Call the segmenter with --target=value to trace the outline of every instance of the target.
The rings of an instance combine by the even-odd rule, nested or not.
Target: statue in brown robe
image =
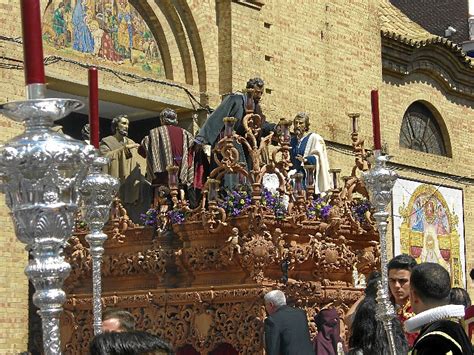
[[[145,176],[146,162],[138,153],[138,144],[128,137],[129,120],[126,115],[120,115],[112,119],[112,129],[113,135],[105,137],[101,140],[99,148],[102,155],[111,159],[106,172],[119,179],[121,184],[119,192],[119,196],[131,219],[137,221],[140,213],[149,206],[151,201],[149,185],[146,181]]]

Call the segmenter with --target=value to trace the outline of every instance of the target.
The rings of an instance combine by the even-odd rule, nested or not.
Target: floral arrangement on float
[[[225,118],[224,136],[214,147],[214,160],[217,166],[210,174],[202,190],[202,198],[197,208],[191,208],[184,199],[179,199],[178,168],[174,166],[168,167],[169,194],[162,201],[141,216],[144,224],[162,231],[173,226],[194,223],[202,224],[203,229],[212,234],[228,228],[229,224],[233,225],[245,223],[236,221],[248,216],[250,222],[265,216],[266,224],[272,219],[285,230],[299,230],[304,224],[322,234],[333,233],[341,228],[357,228],[361,232],[365,231],[370,234],[374,232],[374,222],[371,218],[371,207],[366,189],[356,174],[357,170],[364,171],[368,169],[366,154],[356,132],[352,133],[353,143],[356,148],[356,166],[350,176],[344,178],[345,182],[342,187],[337,186],[339,169],[331,169],[333,184],[330,190],[318,193],[315,178],[318,166],[307,164],[302,166],[303,170],[290,175],[291,162],[290,155],[291,148],[289,128],[291,121],[282,119],[279,124],[282,132],[279,138],[279,145],[265,164],[262,160],[262,150],[268,147],[271,137],[261,138],[258,118],[249,115],[243,120],[246,131],[245,138],[235,133],[233,126],[235,119]],[[251,166],[259,166],[259,169],[248,169],[239,159],[240,154],[235,147],[236,143],[242,145],[250,153],[246,158]],[[244,184],[236,185],[231,189],[223,187],[222,183],[227,174],[237,175]]]

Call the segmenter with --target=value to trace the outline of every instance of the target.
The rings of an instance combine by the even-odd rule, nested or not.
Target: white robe
[[[327,154],[326,146],[323,138],[319,135],[313,132],[308,132],[298,143],[298,147],[304,139],[306,137],[309,135],[307,143],[304,152],[303,157],[307,158],[312,156],[316,158],[315,181],[315,193],[318,193],[326,191],[332,188],[331,179],[329,171],[329,164]]]

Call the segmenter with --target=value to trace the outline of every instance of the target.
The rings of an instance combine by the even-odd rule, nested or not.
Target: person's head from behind
[[[470,306],[471,306],[471,300],[469,295],[465,289],[457,287],[455,287],[451,289],[449,297],[450,297],[450,304],[458,305],[462,305],[466,308]]]
[[[411,270],[417,265],[416,261],[413,257],[406,254],[401,254],[391,259],[387,265],[388,272],[389,286],[391,294],[396,304],[403,306],[408,301],[410,292],[410,278]]]
[[[277,311],[280,307],[286,305],[286,299],[285,295],[282,291],[278,290],[273,290],[265,294],[264,299],[265,308],[268,314],[271,315]]]
[[[94,337],[89,346],[90,355],[128,355],[151,354],[174,354],[174,353],[171,347],[157,336],[143,331],[121,332],[120,333],[112,332],[108,332],[100,334]]]
[[[127,332],[135,330],[135,320],[133,316],[130,312],[124,310],[118,309],[110,309],[103,312],[102,323],[102,332]]]
[[[432,308],[445,305],[449,303],[449,298],[451,286],[450,276],[447,270],[437,263],[426,262],[418,265],[413,268],[410,279],[410,299],[413,310],[416,314]]]
[[[380,272],[376,271],[373,271],[368,277],[365,290],[364,292],[366,297],[374,298],[375,299],[377,295],[378,287],[378,282],[381,281],[381,276]]]
[[[160,113],[160,119],[161,125],[177,125],[178,121],[177,114],[175,110],[168,108],[164,108]]]

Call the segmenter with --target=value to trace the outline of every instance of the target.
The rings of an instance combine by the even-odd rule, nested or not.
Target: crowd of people
[[[410,256],[404,254],[395,257],[388,264],[389,289],[397,316],[391,320],[393,344],[397,354],[423,355],[452,354],[463,355],[474,354],[470,339],[472,332],[467,329],[464,319],[472,310],[470,299],[466,290],[456,287],[451,289],[451,280],[448,271],[437,263],[422,263],[417,265],[416,260]],[[349,332],[348,350],[346,351],[339,329],[340,321],[336,310],[325,309],[320,311],[315,317],[318,333],[311,347],[306,316],[303,311],[286,306],[284,294],[280,291],[272,291],[265,296],[265,305],[268,315],[265,321],[265,348],[267,354],[361,355],[390,354],[390,345],[383,322],[376,317],[377,301],[377,294],[381,279],[380,272],[373,272],[368,278],[365,294],[349,311],[345,319]]]
[[[394,346],[397,354],[428,355],[446,354],[459,355],[473,354],[473,348],[471,344],[472,332],[467,329],[469,324],[463,320],[472,310],[470,297],[466,290],[458,287],[451,288],[450,274],[440,264],[427,262],[419,264],[410,256],[403,254],[393,258],[388,264],[389,291],[398,316],[391,320]],[[289,306],[285,295],[281,290],[273,290],[265,294],[263,302],[267,315],[264,321],[264,347],[267,355],[367,355],[390,354],[390,345],[383,322],[376,317],[377,295],[381,282],[381,274],[375,270],[368,278],[364,296],[347,313],[345,321],[349,331],[347,343],[341,331],[341,320],[336,309],[332,308],[321,309],[313,318],[317,328],[316,338],[311,339],[307,314],[303,309]],[[102,325],[103,333],[94,337],[90,345],[90,355],[159,354],[174,354],[173,348],[157,336],[143,331],[136,331],[134,317],[126,310],[112,309],[104,312]],[[474,282],[474,268],[470,274]]]

